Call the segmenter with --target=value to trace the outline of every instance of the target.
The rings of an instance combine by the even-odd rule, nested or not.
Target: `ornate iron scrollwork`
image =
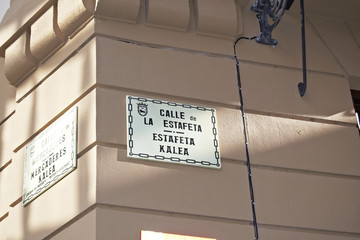
[[[260,35],[255,38],[258,43],[274,46],[278,44],[277,40],[273,39],[271,35],[273,30],[277,26],[281,19],[285,11],[289,9],[294,1],[295,0],[257,0],[251,8],[251,10],[257,13],[256,15],[258,19],[260,27]],[[305,21],[304,4],[304,0],[300,0],[301,20],[302,44],[303,75],[303,82],[298,83],[298,88],[300,96],[303,97],[306,91],[307,85],[306,59],[305,31]]]
[[[257,37],[256,41],[263,44],[270,45],[277,45],[277,40],[273,39],[271,35],[273,30],[279,23],[285,11],[289,9],[294,0],[258,0],[251,8],[251,10],[257,13],[257,17],[260,25],[260,36]]]

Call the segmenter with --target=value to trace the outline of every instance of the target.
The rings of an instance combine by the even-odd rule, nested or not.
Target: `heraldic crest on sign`
[[[148,105],[144,103],[138,103],[137,106],[137,108],[139,115],[145,117],[148,113]]]

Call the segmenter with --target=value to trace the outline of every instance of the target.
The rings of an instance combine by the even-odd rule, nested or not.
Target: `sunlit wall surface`
[[[172,235],[226,240],[255,239],[254,216],[256,216],[259,239],[276,240],[351,240],[360,239],[360,140],[350,89],[360,90],[360,18],[358,12],[360,2],[356,0],[306,1],[306,24],[308,87],[304,97],[299,96],[297,85],[302,80],[301,41],[299,0],[288,10],[272,35],[279,42],[276,47],[261,45],[252,40],[241,39],[235,47],[239,63],[239,77],[244,104],[240,106],[238,81],[234,56],[234,41],[240,36],[250,38],[260,33],[256,14],[249,9],[255,1],[241,0],[150,0],[57,0],[13,0],[0,26],[0,239],[12,240],[63,239],[141,239],[141,230]],[[189,164],[168,163],[128,157],[128,135],[126,95],[189,106],[199,106],[216,110],[216,119],[211,130],[216,132],[215,146],[220,148],[221,168],[200,167]],[[29,191],[32,201],[23,207],[24,163],[32,158],[37,167],[29,172],[44,191]],[[76,168],[50,183],[45,181],[58,170],[53,162],[64,160],[65,156],[76,157]],[[77,111],[76,120],[61,121],[68,111]],[[248,159],[250,162],[253,190],[249,189]],[[182,114],[178,113],[171,121],[182,121]],[[190,151],[204,151],[197,147],[196,139]],[[33,139],[43,139],[33,149]],[[170,154],[180,154],[186,151],[170,151]],[[54,128],[60,118],[61,129]],[[256,202],[250,201],[252,193]]]

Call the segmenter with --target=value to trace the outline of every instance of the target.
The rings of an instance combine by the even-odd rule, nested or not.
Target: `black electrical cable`
[[[239,40],[243,39],[252,40],[257,38],[255,37],[250,38],[246,37],[239,37],[234,43],[233,48],[234,52],[234,56],[236,63],[237,79],[238,89],[240,101],[240,107],[242,115],[242,119],[244,135],[245,142],[246,158],[246,163],[248,172],[248,176],[250,195],[252,209],[253,221],[255,240],[259,239],[258,227],[255,208],[255,202],[253,186],[252,179],[252,175],[251,168],[249,151],[248,144],[247,128],[245,114],[243,98],[239,66],[239,61],[237,57],[236,48],[236,44],[237,44]]]

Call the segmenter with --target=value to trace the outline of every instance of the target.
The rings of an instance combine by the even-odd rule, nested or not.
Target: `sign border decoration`
[[[164,162],[170,162],[184,164],[190,164],[196,166],[208,167],[213,168],[221,168],[220,151],[219,146],[217,126],[216,115],[216,109],[186,104],[173,102],[169,101],[152,99],[143,97],[138,97],[127,95],[127,111],[128,115],[127,122],[128,140],[127,138],[128,148],[128,156],[136,158],[147,159]],[[207,111],[211,112],[212,134],[213,136],[214,156],[216,160],[216,164],[208,161],[198,161],[194,159],[183,158],[179,157],[168,157],[160,155],[152,155],[145,153],[139,152],[137,153],[133,152],[134,145],[133,134],[134,134],[133,121],[134,121],[133,112],[138,111],[138,109],[134,109],[132,102],[133,99],[143,103],[149,102],[160,105],[163,104],[167,105],[171,107],[177,107],[179,106],[188,109],[195,109],[201,111]]]
[[[57,119],[56,121],[51,124],[41,133],[32,140],[26,145],[25,153],[24,166],[23,190],[22,203],[24,207],[42,194],[58,182],[65,177],[74,170],[76,169],[77,165],[77,120],[78,110],[76,106],[74,106]],[[36,190],[36,192],[32,193],[25,198],[26,194],[25,183],[25,174],[27,174],[26,170],[27,170],[26,166],[27,156],[28,148],[32,146],[35,142],[40,139],[50,130],[56,127],[59,123],[66,115],[72,115],[71,118],[71,150],[71,164],[60,172],[49,181],[48,181],[41,187]]]

